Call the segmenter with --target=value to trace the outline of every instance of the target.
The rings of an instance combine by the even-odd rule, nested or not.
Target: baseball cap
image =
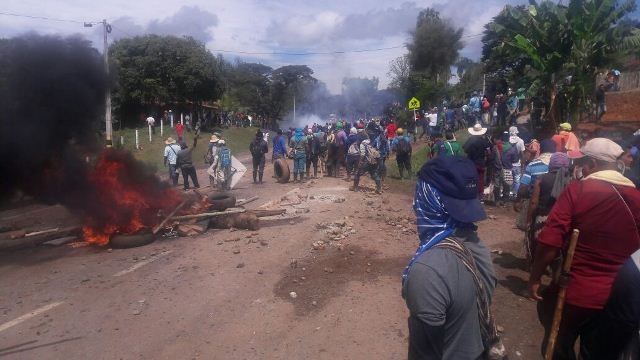
[[[472,223],[485,219],[486,215],[483,206],[478,198],[478,174],[474,163],[466,157],[462,156],[440,156],[424,164],[419,173],[420,178],[438,190],[442,201],[447,211],[455,220],[466,223]]]
[[[616,162],[618,158],[622,155],[624,151],[620,145],[609,139],[605,138],[595,138],[590,140],[579,150],[569,151],[568,156],[573,159],[581,158],[587,156],[596,159],[608,162]]]

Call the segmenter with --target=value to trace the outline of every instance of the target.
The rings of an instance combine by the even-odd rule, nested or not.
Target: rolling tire
[[[288,163],[283,159],[279,159],[274,162],[274,173],[277,178],[278,183],[286,183],[289,181],[290,177],[290,169]]]
[[[155,241],[155,235],[151,233],[144,233],[140,234],[125,235],[123,234],[114,236],[110,241],[108,246],[112,248],[122,249],[131,248],[142,246],[149,244]]]
[[[208,200],[210,204],[209,209],[217,211],[223,211],[229,208],[235,207],[236,203],[236,198],[234,195],[225,193],[216,193],[209,195]]]

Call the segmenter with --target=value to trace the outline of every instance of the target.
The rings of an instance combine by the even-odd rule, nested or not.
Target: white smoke
[[[281,123],[281,129],[296,128],[303,128],[307,126],[311,127],[314,123],[324,125],[329,119],[324,119],[319,116],[315,114],[302,114],[304,115],[296,114],[295,121],[293,117],[293,113],[291,113],[285,117]]]

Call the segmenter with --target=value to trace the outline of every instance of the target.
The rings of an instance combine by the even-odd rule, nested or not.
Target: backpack
[[[231,153],[230,149],[224,147],[219,150],[219,154],[220,164],[222,168],[226,168],[231,166]]]
[[[404,136],[400,137],[399,137],[396,150],[397,155],[406,155],[410,153],[411,151],[411,146],[407,140]]]
[[[328,148],[326,138],[326,136],[314,136],[314,138],[316,141],[318,149],[318,152],[316,153],[324,153]]]
[[[359,155],[359,143],[354,141],[349,147],[348,150],[348,155]]]
[[[252,141],[250,145],[250,153],[251,153],[253,157],[258,157],[262,155],[260,149],[261,141]]]
[[[378,150],[370,144],[365,144],[366,152],[365,158],[369,164],[373,165],[377,165],[380,158],[380,154]]]

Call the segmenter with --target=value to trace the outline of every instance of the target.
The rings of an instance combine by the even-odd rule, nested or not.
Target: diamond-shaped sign
[[[420,107],[420,102],[417,98],[413,97],[412,97],[408,104],[409,109],[413,110],[414,109],[419,109]]]

